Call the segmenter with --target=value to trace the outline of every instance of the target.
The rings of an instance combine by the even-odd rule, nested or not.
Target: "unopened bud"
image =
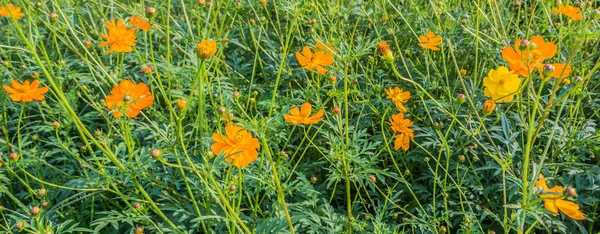
[[[457,99],[459,103],[463,103],[465,100],[465,95],[461,93],[459,94],[457,94]]]
[[[524,50],[528,49],[531,43],[527,40],[521,40],[521,42],[520,42],[518,47],[519,47],[520,50]]]
[[[35,207],[32,207],[31,211],[30,211],[33,217],[34,215],[34,217],[40,214],[41,210],[38,206],[33,206]]]
[[[43,188],[42,188],[38,190],[38,195],[43,198],[44,197],[47,195],[47,190]]]
[[[235,185],[231,185],[229,188],[230,191],[233,192],[237,190],[237,187]]]
[[[54,121],[52,124],[54,128],[59,128],[60,127],[60,123],[58,121]]]
[[[333,111],[331,112],[336,115],[340,113],[341,111],[339,107],[334,107]]]
[[[369,175],[369,182],[373,183],[374,182],[376,181],[376,177],[372,175]]]
[[[464,162],[465,160],[465,155],[459,155],[458,158],[460,162]]]
[[[134,232],[136,234],[143,234],[144,230],[145,229],[141,226],[140,226],[136,227],[136,228]]]
[[[18,221],[15,225],[16,229],[21,230],[24,228],[25,224],[23,221]]]
[[[222,106],[220,107],[218,107],[217,111],[221,113],[225,113],[226,112],[226,108]]]
[[[565,194],[568,196],[572,197],[576,197],[577,195],[576,189],[572,187],[568,187],[565,191]]]
[[[142,205],[138,202],[135,202],[133,205],[133,206],[135,209],[139,209],[141,206]]]
[[[151,154],[152,158],[157,159],[158,159],[162,156],[162,152],[158,149],[153,149],[151,152]]]
[[[51,13],[50,16],[50,20],[53,22],[57,21],[59,16],[59,15],[55,13]]]
[[[19,155],[15,152],[13,152],[9,154],[9,158],[10,160],[15,162],[19,159]]]
[[[564,78],[561,83],[563,86],[567,86],[571,84],[571,82],[568,78]]]
[[[542,73],[544,76],[545,77],[549,77],[555,69],[556,68],[552,65],[550,64],[546,64],[543,66]]]
[[[149,18],[151,18],[155,16],[156,14],[156,9],[153,7],[148,7],[146,10],[146,16]]]

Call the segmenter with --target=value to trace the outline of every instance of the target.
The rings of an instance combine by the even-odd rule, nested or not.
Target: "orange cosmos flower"
[[[579,210],[579,205],[573,202],[565,200],[565,195],[563,194],[564,188],[561,186],[555,186],[551,188],[548,187],[544,178],[542,174],[536,183],[535,186],[542,189],[543,193],[538,196],[543,200],[545,208],[553,213],[554,216],[557,216],[559,210],[566,215],[571,218],[575,220],[585,220],[585,214]]]
[[[408,127],[413,126],[413,122],[411,120],[407,119],[404,118],[404,114],[403,113],[399,113],[397,114],[392,115],[391,123],[391,127],[394,132],[397,132],[409,135],[413,134],[413,130]]]
[[[202,59],[206,59],[211,57],[214,56],[217,50],[216,42],[213,40],[203,40],[198,44],[196,49],[198,54]]]
[[[311,116],[310,115],[312,110],[312,106],[310,103],[306,102],[302,104],[300,108],[294,108],[290,110],[290,114],[288,115],[284,115],[284,117],[285,121],[294,124],[316,124],[322,120],[323,118],[324,110],[320,110],[315,114]]]
[[[573,20],[582,20],[583,18],[583,16],[581,12],[580,13],[580,8],[569,5],[565,6],[563,4],[559,4],[559,5],[558,9],[554,7],[552,9],[553,11],[558,13],[563,14],[569,17]]]
[[[536,67],[539,73],[543,78],[542,71],[545,60],[553,57],[557,51],[557,46],[551,42],[545,42],[541,36],[537,35],[528,41],[526,40],[517,39],[513,48],[507,46],[503,49],[502,54],[503,58],[506,59],[511,70],[517,74],[525,77],[529,77]],[[564,78],[568,76],[571,71],[571,66],[564,64],[550,64],[554,67],[554,71],[547,77],[547,81],[551,77],[560,78]]]
[[[395,135],[394,146],[394,150],[397,150],[401,148],[406,152],[409,148],[411,138],[412,139],[414,140],[414,134],[410,133],[411,134],[398,133],[400,134]]]
[[[134,45],[135,47],[136,40],[135,29],[129,29],[123,24],[122,20],[119,19],[116,23],[112,20],[104,25],[108,29],[108,34],[102,34],[101,36],[107,40],[100,44],[101,47],[109,46],[107,53],[118,52],[131,52]]]
[[[244,128],[232,124],[228,124],[225,129],[225,135],[217,133],[212,134],[212,139],[216,142],[211,147],[212,152],[215,154],[222,154],[225,156],[225,160],[233,164],[237,167],[244,167],[257,159],[258,153],[256,149],[260,147],[258,139],[252,137],[252,135]]]
[[[39,81],[40,80],[36,80],[32,82],[26,81],[22,84],[15,80],[10,80],[12,87],[7,85],[3,85],[3,89],[7,92],[12,100],[16,102],[31,102],[34,100],[40,101],[44,100],[44,93],[48,92],[48,87],[38,87]]]
[[[442,44],[441,38],[442,39],[440,35],[438,35],[436,36],[433,32],[429,31],[425,36],[419,36],[420,46],[424,49],[430,49],[436,51],[440,50],[438,49],[440,48],[436,47]]]
[[[107,96],[105,102],[109,110],[116,110],[113,112],[113,116],[118,117],[123,116],[123,110],[131,118],[135,117],[140,113],[143,108],[151,106],[153,103],[153,97],[149,90],[148,86],[142,82],[135,84],[130,80],[124,80],[119,83],[119,85],[113,88],[110,93],[111,95]]]
[[[330,44],[323,45],[321,42],[317,42],[315,45],[316,47],[316,51],[320,51],[328,53],[335,53],[337,52],[334,47]]]
[[[136,26],[135,30],[140,29],[144,30],[142,31],[148,32],[150,28],[150,26],[149,22],[138,16],[132,16],[129,20],[129,24],[132,25]]]
[[[13,17],[16,19],[21,19],[25,15],[21,10],[19,7],[15,7],[12,3],[8,3],[6,6],[8,7],[1,6],[0,9],[0,16],[7,17]]]
[[[398,87],[394,87],[394,88],[385,89],[386,94],[387,94],[386,98],[391,100],[396,106],[399,110],[401,112],[405,112],[408,110],[404,107],[403,103],[406,103],[410,97],[410,92],[408,91],[404,91]]]
[[[325,51],[325,47],[321,43],[317,43],[317,50],[313,53],[309,47],[305,46],[302,51],[302,53],[296,51],[296,57],[300,65],[304,68],[308,70],[312,70],[316,68],[319,74],[323,74],[328,71],[323,67],[333,64],[334,60],[333,55]],[[332,49],[329,44],[328,45],[329,49]]]

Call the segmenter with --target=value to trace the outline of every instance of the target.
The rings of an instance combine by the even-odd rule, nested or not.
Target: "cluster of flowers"
[[[392,115],[391,122],[391,128],[395,134],[394,149],[397,150],[401,148],[406,152],[409,148],[410,140],[414,140],[414,131],[410,127],[414,124],[411,120],[404,118],[404,114],[407,110],[404,105],[410,98],[410,91],[404,91],[398,87],[391,88],[385,89],[386,94],[386,98],[391,100],[395,105],[398,109],[399,113]]]

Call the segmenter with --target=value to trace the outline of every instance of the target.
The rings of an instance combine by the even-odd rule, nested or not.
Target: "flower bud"
[[[48,202],[42,202],[41,204],[42,208],[47,208],[49,204]]]
[[[91,46],[91,42],[89,41],[85,41],[84,43],[84,47],[89,48]]]
[[[53,22],[57,21],[59,16],[57,13],[51,13],[50,16],[50,20]]]
[[[139,209],[141,206],[142,205],[138,202],[135,202],[133,205],[133,206],[135,209]]]
[[[236,8],[240,8],[242,5],[242,3],[240,2],[236,2],[235,5]]]
[[[36,8],[41,8],[43,6],[41,2],[36,2],[35,5]]]
[[[146,16],[149,18],[151,18],[155,16],[156,14],[156,9],[153,7],[148,7],[146,10]]]
[[[35,71],[34,70],[31,74],[33,78],[37,78],[35,79],[39,78],[39,73]]]
[[[529,47],[531,43],[528,40],[524,39],[525,40],[521,40],[518,47],[521,50],[527,50]]]
[[[25,227],[25,223],[22,221],[18,221],[15,225],[16,229],[21,230]]]
[[[136,234],[143,234],[144,230],[145,229],[141,226],[140,226],[136,227],[136,228],[134,232]]]
[[[142,64],[140,73],[143,75],[148,75],[152,73],[153,67],[152,65],[147,65],[149,66],[143,65]]]
[[[34,217],[40,214],[41,210],[38,206],[33,206],[35,207],[32,207],[31,211],[30,211],[33,217],[34,215]]]
[[[566,188],[565,193],[568,196],[573,197],[577,197],[577,193],[575,188],[571,187],[567,187],[569,188]]]
[[[59,128],[60,127],[60,123],[58,121],[54,121],[52,124],[54,128]]]
[[[443,234],[447,232],[447,230],[445,226],[441,226],[439,229],[439,232]]]
[[[217,111],[221,113],[225,113],[226,112],[226,108],[222,106],[220,107],[218,107]]]
[[[457,99],[459,103],[464,103],[465,99],[465,95],[461,93],[459,94],[457,94]]]
[[[458,158],[460,162],[464,162],[465,160],[465,155],[459,155]]]
[[[369,175],[369,182],[374,183],[376,181],[376,177],[372,175]]]
[[[568,78],[564,78],[561,83],[563,86],[567,86],[571,84],[571,82]]]
[[[467,71],[466,69],[461,69],[460,72],[462,76],[466,75]]]
[[[159,159],[162,155],[162,152],[158,149],[153,149],[151,152],[151,157],[155,159]]]
[[[430,158],[426,156],[426,158],[425,156],[423,160],[425,161],[423,162],[427,162],[426,163],[430,161]]]
[[[229,188],[229,189],[231,192],[235,192],[237,189],[238,188],[234,185],[231,185]]]
[[[250,19],[249,22],[252,26],[253,25],[257,22],[253,19]]]
[[[13,152],[9,154],[9,159],[14,162],[15,162],[19,159],[19,155],[15,152]]]
[[[484,113],[489,114],[493,112],[496,106],[496,103],[492,100],[486,100],[483,106]]]
[[[187,99],[185,98],[181,98],[176,101],[176,104],[179,110],[183,110],[182,111],[186,109],[187,105]]]
[[[317,178],[316,176],[312,176],[311,179],[311,183],[316,183],[318,179]]]
[[[555,69],[556,68],[552,65],[550,64],[546,64],[543,66],[542,73],[544,77],[549,77]]]
[[[582,82],[583,80],[584,79],[580,76],[576,76],[574,80],[577,82]]]
[[[384,41],[382,41],[378,43],[377,46],[382,55],[382,56],[385,60],[389,62],[393,62],[394,61],[394,57],[393,53],[390,49],[388,44]]]
[[[340,108],[336,106],[336,108],[335,106],[332,112],[335,116],[336,115],[340,113],[341,111],[341,109]]]
[[[266,6],[266,5],[268,1],[269,0],[258,0],[259,4],[264,5],[262,6]]]
[[[330,76],[330,79],[331,83],[335,84],[337,80],[337,77],[335,76]]]
[[[201,6],[205,6],[206,5],[206,1],[204,0],[198,0],[198,4]]]
[[[217,50],[216,42],[213,40],[202,40],[197,46],[196,51],[198,55],[201,59],[207,59],[215,55]]]
[[[347,219],[351,222],[354,222],[355,221],[355,217],[352,216]]]
[[[47,190],[43,188],[42,188],[38,190],[38,196],[42,197],[42,198],[46,196],[47,194]]]
[[[234,98],[238,98],[240,94],[238,91],[234,91],[232,94]]]

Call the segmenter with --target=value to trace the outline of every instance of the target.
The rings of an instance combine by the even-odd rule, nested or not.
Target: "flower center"
[[[132,100],[132,97],[129,95],[124,95],[123,97],[123,101],[128,102]]]
[[[506,83],[507,82],[503,79],[500,79],[499,82],[500,85],[502,85]]]

